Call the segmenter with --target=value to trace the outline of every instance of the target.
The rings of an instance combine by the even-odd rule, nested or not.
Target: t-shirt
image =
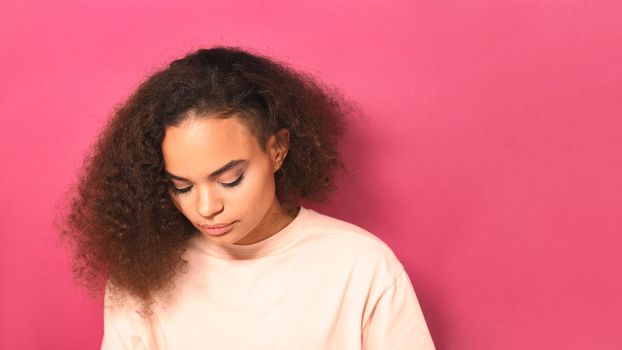
[[[248,245],[216,244],[200,233],[190,239],[183,258],[188,261],[187,270],[176,275],[173,288],[164,302],[154,304],[151,314],[140,314],[136,303],[124,303],[121,308],[105,297],[103,349],[131,349],[304,350],[308,349],[369,350],[433,350],[434,346],[409,276],[390,248],[379,238],[358,226],[320,213],[310,208],[300,207],[298,215],[283,229],[262,241]]]

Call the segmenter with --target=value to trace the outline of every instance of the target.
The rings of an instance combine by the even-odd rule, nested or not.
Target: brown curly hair
[[[170,181],[165,177],[161,145],[166,127],[178,125],[191,113],[222,118],[237,116],[257,138],[264,151],[268,137],[281,128],[287,128],[290,132],[288,156],[275,176],[277,197],[285,207],[294,207],[300,199],[323,201],[334,188],[334,178],[338,170],[345,170],[337,149],[338,143],[345,130],[346,120],[353,108],[336,91],[320,84],[308,75],[267,57],[238,48],[220,46],[191,53],[152,75],[136,89],[124,104],[117,108],[86,157],[75,187],[70,189],[67,210],[61,215],[60,234],[74,249],[74,272],[77,278],[93,292],[101,290],[107,280],[114,290],[149,302],[159,293],[172,287],[172,279],[188,263],[182,259],[185,244],[195,231],[194,227],[177,209],[169,196]]]

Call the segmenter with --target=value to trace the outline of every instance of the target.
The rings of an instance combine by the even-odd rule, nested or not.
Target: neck
[[[253,244],[268,238],[280,231],[292,222],[299,210],[299,207],[287,208],[280,203],[276,197],[274,201],[257,229],[245,236],[233,244],[240,245],[246,245]]]

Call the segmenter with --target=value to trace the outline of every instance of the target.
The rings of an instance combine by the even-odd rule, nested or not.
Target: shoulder
[[[122,316],[125,318],[136,318],[141,316],[141,312],[144,308],[144,306],[140,299],[131,295],[115,285],[109,280],[108,280],[105,287],[103,304],[105,313],[110,316]]]
[[[312,209],[306,209],[308,214],[304,227],[305,230],[312,238],[320,240],[326,243],[335,244],[342,248],[349,250],[355,250],[360,253],[382,256],[389,259],[396,259],[395,255],[390,247],[380,238],[375,234],[353,223],[325,214],[316,211]]]
[[[121,291],[108,281],[105,288],[103,313],[104,319],[104,332],[101,345],[101,349],[159,349],[164,342],[163,335],[160,330],[152,327],[154,320],[153,316],[157,310],[150,308],[156,304],[146,304],[142,300]]]
[[[304,228],[306,233],[305,238],[308,244],[323,248],[329,258],[336,259],[353,264],[358,268],[377,275],[380,279],[386,279],[388,283],[395,279],[405,269],[393,251],[381,238],[369,231],[353,223],[324,214],[311,209],[307,209],[308,215]]]

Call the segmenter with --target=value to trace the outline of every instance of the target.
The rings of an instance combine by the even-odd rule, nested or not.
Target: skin
[[[289,224],[295,217],[288,214],[276,197],[274,173],[279,169],[287,153],[289,134],[288,129],[282,129],[270,137],[267,144],[266,152],[262,151],[257,139],[239,120],[236,116],[224,119],[191,115],[179,125],[167,127],[162,144],[162,150],[165,168],[171,182],[171,198],[180,212],[201,232],[214,243],[222,245],[230,244],[247,245],[261,241],[273,235]],[[227,224],[233,222],[231,229],[222,235],[209,235],[201,225]],[[212,178],[209,175],[233,160],[245,161]],[[174,189],[182,189],[186,193],[176,193]],[[233,188],[225,186],[238,182]],[[282,140],[279,146],[277,136]],[[236,181],[242,176],[241,181]]]

